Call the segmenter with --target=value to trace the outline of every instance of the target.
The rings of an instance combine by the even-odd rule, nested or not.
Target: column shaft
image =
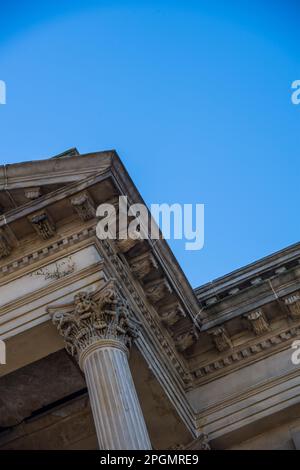
[[[102,346],[94,349],[87,353],[82,362],[82,367],[84,371],[87,383],[100,449],[117,450],[150,450],[151,446],[143,416],[132,378],[127,356],[124,349],[110,346]]]

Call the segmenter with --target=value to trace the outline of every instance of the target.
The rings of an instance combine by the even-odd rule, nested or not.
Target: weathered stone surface
[[[44,414],[36,416],[34,420],[29,420],[12,428],[9,432],[5,432],[0,433],[0,450],[65,450],[73,448],[84,449],[97,449],[97,444],[94,425],[89,403],[88,396],[75,399],[62,406],[55,408]]]
[[[25,418],[29,418],[34,412],[54,402],[86,388],[85,382],[77,367],[64,351],[59,351],[41,360],[24,367],[12,373],[0,378],[0,426],[3,427],[13,426],[22,422]]]

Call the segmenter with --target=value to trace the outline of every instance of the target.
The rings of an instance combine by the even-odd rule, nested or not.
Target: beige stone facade
[[[120,195],[126,195],[130,203],[143,203],[142,199],[115,151],[100,152],[82,155],[73,149],[52,159],[0,166],[0,337],[6,344],[7,365],[0,365],[0,449],[209,449],[300,449],[300,365],[292,363],[293,342],[300,338],[300,244],[294,245],[193,291],[165,240],[99,240],[96,234],[96,208],[103,202],[115,203]]]

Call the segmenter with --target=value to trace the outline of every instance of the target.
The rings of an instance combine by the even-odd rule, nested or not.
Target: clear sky
[[[300,3],[292,0],[213,1],[47,1],[0,1],[0,78],[7,84],[7,105],[0,105],[0,164],[50,157],[76,145],[81,153],[115,148],[118,152],[147,203],[205,203],[205,247],[199,252],[185,251],[183,241],[171,241],[170,245],[191,283],[195,287],[291,244],[299,241],[299,178],[300,172],[299,151],[300,107],[291,103],[291,83],[300,77]]]

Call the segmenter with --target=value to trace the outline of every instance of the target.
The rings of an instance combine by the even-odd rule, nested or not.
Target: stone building
[[[144,202],[115,151],[100,152],[84,155],[73,149],[51,159],[0,166],[0,337],[6,345],[6,364],[0,365],[0,449],[208,449],[300,449],[300,366],[292,362],[293,344],[300,334],[300,244],[294,245],[203,286],[193,291],[165,240],[99,240],[96,234],[96,208],[103,202],[115,203],[119,195],[127,195],[130,203]]]

